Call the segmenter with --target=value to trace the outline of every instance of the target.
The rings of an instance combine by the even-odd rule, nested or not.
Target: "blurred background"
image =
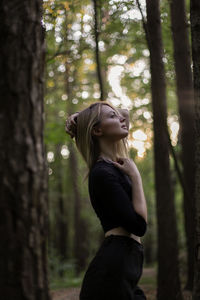
[[[45,0],[43,4],[43,22],[46,32],[45,92],[44,98],[45,108],[45,128],[44,135],[48,166],[49,231],[48,236],[48,254],[51,289],[76,286],[80,287],[85,270],[96,252],[104,236],[102,229],[90,203],[87,184],[82,181],[87,169],[86,165],[75,146],[75,142],[66,134],[64,129],[67,116],[88,106],[98,100],[108,100],[117,108],[125,108],[129,110],[130,121],[129,140],[129,149],[131,157],[136,163],[141,174],[148,208],[148,231],[142,239],[144,247],[144,272],[140,282],[151,299],[155,299],[157,280],[156,273],[162,272],[167,280],[163,283],[167,289],[169,277],[174,278],[180,276],[181,286],[189,290],[191,286],[192,270],[187,271],[188,249],[186,243],[189,242],[191,223],[187,216],[188,206],[184,203],[192,200],[184,196],[184,185],[183,181],[184,167],[190,172],[187,162],[181,154],[183,147],[191,143],[192,132],[185,135],[185,126],[189,126],[190,118],[195,117],[190,114],[189,118],[184,117],[184,110],[180,121],[180,111],[188,108],[184,103],[185,98],[192,103],[191,96],[181,94],[181,86],[184,91],[185,82],[175,66],[177,64],[187,64],[177,49],[178,44],[187,54],[190,71],[184,75],[191,83],[191,56],[187,51],[191,46],[189,1],[174,1],[174,7],[170,6],[171,1],[160,1],[160,37],[158,41],[156,30],[147,32],[148,26],[151,26],[151,15],[146,22],[148,13],[145,1],[124,1],[118,0],[102,1],[79,1]],[[162,57],[153,63],[154,70],[151,66],[150,54],[156,57],[150,47],[154,44],[158,46]],[[162,140],[165,132],[162,120],[166,122],[171,143]],[[181,22],[187,38],[180,44],[180,27]],[[164,189],[156,194],[156,185],[155,180],[160,176],[159,186],[165,185]],[[172,248],[177,259],[173,262],[166,245]],[[164,94],[159,91],[163,83],[163,73],[166,83]],[[153,138],[157,135],[157,149],[162,153],[157,155]],[[154,78],[154,94],[152,98],[151,77]],[[192,187],[186,177],[185,183],[190,191]],[[168,167],[161,162],[167,158],[170,162]],[[170,184],[162,174],[170,174]],[[176,76],[181,84],[177,86]],[[148,42],[148,35],[153,43]],[[152,11],[152,19],[156,18]],[[159,67],[162,63],[163,72]],[[180,24],[174,23],[179,19]],[[177,271],[173,264],[177,264]],[[156,123],[154,128],[153,119]],[[181,123],[183,128],[181,133]]]

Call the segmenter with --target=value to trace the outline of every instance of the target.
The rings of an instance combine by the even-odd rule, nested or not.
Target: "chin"
[[[112,140],[114,142],[118,141],[127,137],[129,133],[129,131],[127,130],[123,130],[123,132],[121,131],[117,133],[116,132],[112,134],[110,134],[109,139],[110,140]]]
[[[129,133],[128,131],[126,132],[125,133],[120,135],[119,140],[127,137]]]
[[[127,134],[122,137],[122,138],[126,138],[128,136],[128,132]]]
[[[125,138],[129,133],[129,130],[127,129],[128,130],[124,130],[124,134]]]

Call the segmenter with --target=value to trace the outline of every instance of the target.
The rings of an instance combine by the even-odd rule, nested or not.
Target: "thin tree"
[[[183,188],[184,196],[184,207],[185,227],[186,237],[187,259],[187,280],[185,289],[192,290],[193,285],[194,267],[194,230],[195,226],[194,217],[194,195],[195,157],[194,152],[195,154],[194,107],[194,101],[192,77],[191,60],[189,40],[187,20],[186,17],[185,0],[172,0],[170,3],[171,19],[174,55],[175,68],[176,74],[176,82],[178,102],[180,128],[179,133],[181,145],[181,159],[183,167],[184,189]]]
[[[103,101],[106,99],[106,95],[104,87],[103,77],[102,74],[100,58],[99,49],[99,40],[100,28],[98,20],[98,15],[99,17],[98,10],[100,9],[97,4],[98,1],[94,0],[91,1],[93,1],[94,11],[94,27],[95,45],[95,53],[97,69],[97,75],[99,83],[100,91],[100,100]]]
[[[49,300],[47,268],[47,223],[48,219],[47,184],[48,173],[47,169],[46,156],[43,139],[44,118],[43,95],[44,45],[44,30],[41,23],[42,11],[42,0],[22,1],[14,4],[12,0],[0,1],[0,37],[1,41],[0,54],[0,95],[1,99],[0,110],[1,127],[0,134],[0,193],[1,197],[0,206],[0,233],[1,237],[0,258],[0,299],[13,300]]]
[[[57,179],[56,181],[57,189],[57,219],[56,217],[57,225],[56,231],[57,243],[58,252],[60,257],[60,264],[62,265],[66,259],[67,257],[67,246],[69,239],[69,223],[67,217],[66,219],[65,201],[63,191],[63,176],[62,157],[61,153],[62,147],[62,145],[63,144],[59,143],[55,145],[55,154],[56,160],[55,164],[56,166],[55,171]],[[64,271],[62,267],[59,271],[59,274],[62,278],[64,275]]]
[[[196,168],[195,173],[195,219],[196,223],[195,238],[195,249],[194,264],[195,268],[194,275],[193,300],[200,300],[200,4],[199,0],[191,0],[190,5],[190,20],[191,24],[192,44],[193,73],[194,94],[195,104],[195,155]]]
[[[157,300],[182,299],[182,296],[180,286],[178,262],[178,240],[176,219],[173,195],[173,190],[170,170],[169,151],[167,120],[166,87],[165,73],[163,59],[164,54],[161,29],[160,10],[160,5],[159,0],[146,0],[147,16],[147,28],[146,26],[147,39],[150,52],[151,87],[152,95],[152,99],[154,138],[154,154],[155,176],[156,198],[157,225],[158,233],[158,250],[157,248],[158,266],[157,281],[158,285],[157,290]]]

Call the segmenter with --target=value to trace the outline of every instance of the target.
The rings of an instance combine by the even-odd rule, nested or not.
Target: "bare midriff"
[[[105,233],[105,237],[106,237],[112,234],[115,235],[122,235],[127,236],[134,239],[140,243],[141,243],[140,237],[137,236],[127,231],[122,227],[117,227],[115,228],[114,228],[110,230]]]

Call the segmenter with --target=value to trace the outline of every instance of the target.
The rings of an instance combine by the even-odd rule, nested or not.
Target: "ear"
[[[102,131],[100,127],[96,126],[94,126],[92,130],[92,135],[95,136],[101,136],[102,135]]]

